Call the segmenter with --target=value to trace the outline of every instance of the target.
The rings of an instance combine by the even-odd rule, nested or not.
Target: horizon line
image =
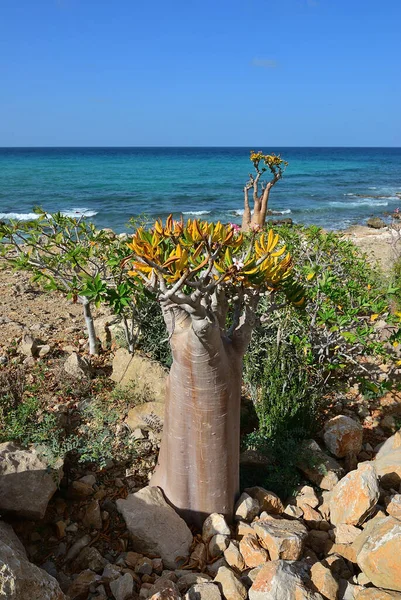
[[[151,149],[160,148],[169,148],[173,149],[182,148],[214,148],[218,149],[233,148],[243,149],[248,148],[262,147],[267,145],[254,145],[253,146],[249,145],[242,145],[238,146],[232,145],[209,145],[136,145],[56,145],[46,146],[42,145],[36,146],[32,145],[26,146],[0,146],[0,150],[19,149],[62,149],[69,148],[74,149],[78,148],[87,149],[91,149],[95,148],[102,149],[107,149],[124,148],[128,149],[147,148]],[[395,149],[401,149],[401,146],[385,146],[381,145],[365,146],[359,146],[347,145],[343,146],[339,145],[323,145],[315,146],[303,145],[299,146],[293,145],[281,145],[269,144],[270,147],[287,148],[314,148],[319,149],[334,148],[365,149],[386,149],[390,148]]]

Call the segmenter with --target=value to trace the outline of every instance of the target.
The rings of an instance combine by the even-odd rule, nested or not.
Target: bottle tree
[[[234,502],[239,491],[240,404],[242,376],[242,361],[256,321],[256,308],[262,293],[272,296],[271,310],[275,309],[279,290],[300,307],[304,302],[302,288],[291,278],[292,264],[290,256],[273,231],[245,235],[230,225],[194,220],[186,223],[173,221],[171,215],[164,226],[159,220],[151,232],[139,227],[129,245],[133,253],[129,260],[133,261],[131,275],[142,280],[146,286],[158,295],[169,335],[173,361],[167,382],[165,417],[159,460],[150,484],[161,487],[168,500],[186,520],[199,526],[208,514],[216,512],[232,518]]]
[[[242,230],[247,231],[251,229],[256,229],[264,226],[268,212],[268,202],[271,189],[282,177],[285,169],[288,163],[275,154],[268,155],[261,152],[251,151],[250,158],[255,170],[255,174],[249,174],[249,180],[244,187],[244,210],[242,222]],[[262,177],[266,171],[270,171],[272,178],[268,181],[263,181]],[[249,193],[252,189],[253,201],[253,210],[251,210],[249,199]]]

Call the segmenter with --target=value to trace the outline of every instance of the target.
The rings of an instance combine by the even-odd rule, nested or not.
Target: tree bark
[[[84,316],[88,334],[89,346],[89,353],[92,355],[98,355],[98,344],[92,315],[90,306],[90,302],[84,297],[79,297],[80,302],[82,303],[83,307]]]
[[[167,383],[164,429],[158,462],[151,484],[162,488],[168,500],[186,521],[200,527],[206,516],[215,511],[231,519],[233,515],[233,508],[239,489],[240,404],[242,369],[243,346],[222,335],[217,322],[212,323],[206,319],[197,320],[188,316],[181,317],[176,309],[166,320],[171,336],[170,342],[172,347],[173,361]]]
[[[249,201],[249,189],[246,185],[244,188],[244,211],[242,221],[242,231],[248,231],[251,221],[251,211]]]

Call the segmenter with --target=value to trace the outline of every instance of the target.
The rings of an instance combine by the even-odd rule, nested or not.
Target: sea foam
[[[61,214],[66,217],[77,218],[81,217],[88,218],[92,217],[98,214],[98,212],[84,208],[72,208],[66,211],[61,211]],[[39,218],[39,215],[35,213],[21,213],[10,212],[6,213],[0,213],[0,219],[27,221]],[[50,213],[47,214],[50,215]]]

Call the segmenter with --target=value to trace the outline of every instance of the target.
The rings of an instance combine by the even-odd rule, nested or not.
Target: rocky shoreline
[[[127,432],[137,452],[134,466],[112,461],[101,468],[51,464],[38,452],[8,441],[0,445],[0,594],[11,600],[180,600],[323,600],[401,600],[401,431],[401,396],[395,391],[367,401],[356,384],[342,397],[333,398],[325,416],[324,427],[315,440],[309,440],[298,466],[306,481],[291,498],[282,498],[259,486],[245,489],[237,502],[234,523],[227,523],[222,515],[208,516],[201,531],[190,530],[164,499],[159,489],[147,486],[148,477],[155,464],[163,418],[163,369],[143,357],[132,358],[106,341],[109,316],[103,309],[96,313],[99,334],[107,350],[90,365],[85,358],[85,326],[81,308],[57,294],[48,295],[30,283],[28,274],[0,269],[0,356],[22,365],[32,374],[40,363],[44,366],[43,393],[47,395],[49,410],[62,421],[74,423],[85,408],[88,393],[85,382],[101,380],[125,386],[141,384],[147,401],[131,408],[124,404],[114,430],[116,441]],[[357,226],[344,233],[386,270],[394,259],[391,231],[385,228],[378,230]],[[83,389],[81,397],[56,397],[57,382],[68,377]],[[387,365],[379,365],[382,381],[386,381]]]

